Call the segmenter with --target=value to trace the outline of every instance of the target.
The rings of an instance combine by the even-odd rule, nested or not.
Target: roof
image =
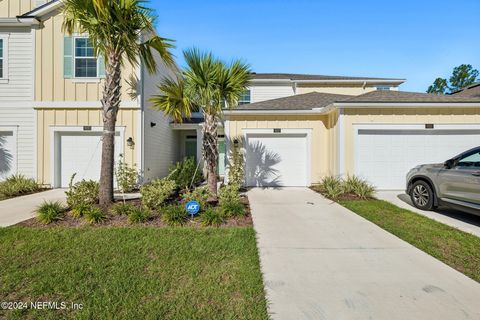
[[[477,82],[462,89],[452,93],[451,95],[458,96],[469,97],[473,97],[480,98],[480,82]]]
[[[307,80],[312,81],[319,80],[317,81],[328,80],[364,80],[385,80],[395,82],[400,81],[404,82],[404,79],[388,78],[361,77],[341,76],[323,75],[305,74],[283,73],[257,73],[253,72],[251,76],[252,76],[252,80],[283,80],[298,81]]]
[[[336,101],[345,101],[353,96],[348,95],[330,94],[326,93],[312,92],[311,93],[301,94],[275,99],[248,104],[240,105],[234,110],[310,110],[314,108],[320,108],[325,107]]]
[[[30,11],[18,16],[18,18],[33,17],[39,16],[40,15],[45,14],[57,8],[57,7],[61,5],[61,1],[59,0],[50,0],[52,1],[48,1],[42,5],[39,6]]]
[[[353,103],[359,102],[362,103],[368,102],[375,103],[416,103],[414,102],[423,103],[440,103],[473,102],[480,102],[480,98],[451,95],[434,94],[402,91],[376,90],[357,96],[351,98],[344,102]]]

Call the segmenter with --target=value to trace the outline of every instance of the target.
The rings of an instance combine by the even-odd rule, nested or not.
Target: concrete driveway
[[[4,227],[16,224],[20,222],[31,218],[35,216],[34,212],[37,206],[38,206],[45,201],[60,201],[65,202],[65,190],[61,189],[55,189],[29,195],[14,198],[0,201],[0,227]]]
[[[269,304],[269,311],[273,319],[455,319],[480,319],[480,284],[467,277],[346,209],[305,188],[287,188],[283,189],[251,189],[249,195],[260,254],[261,266]]]
[[[392,203],[399,207],[404,208],[417,213],[428,217],[432,219],[480,237],[480,216],[477,216],[447,208],[440,208],[435,211],[423,211],[413,206],[409,196],[402,191],[378,191],[376,195],[378,199],[384,200]]]

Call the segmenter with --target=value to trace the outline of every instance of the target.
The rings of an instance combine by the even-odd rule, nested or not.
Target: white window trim
[[[248,104],[252,103],[252,92],[251,88],[248,88],[244,91],[248,91],[249,93],[250,100],[247,103],[246,100],[241,101],[240,99],[239,98],[238,105],[242,105],[241,104],[241,102],[243,102],[242,104]]]
[[[3,40],[3,58],[2,56],[3,62],[3,74],[1,78],[0,76],[0,84],[8,83],[9,79],[9,67],[8,69],[9,63],[9,40],[10,34],[0,34],[0,39]]]
[[[99,61],[98,56],[95,57],[97,66],[96,69],[97,76],[95,77],[77,77],[76,74],[76,58],[77,60],[76,51],[76,40],[79,39],[89,39],[89,36],[85,34],[80,34],[82,35],[74,35],[73,38],[72,59],[73,57],[73,69],[72,82],[77,83],[85,83],[89,82],[92,83],[97,83],[101,81],[101,79],[99,76]],[[87,57],[82,57],[85,58]]]

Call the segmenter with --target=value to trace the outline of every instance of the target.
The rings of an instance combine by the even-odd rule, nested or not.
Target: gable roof
[[[285,73],[255,73],[255,72],[251,74],[252,80],[287,80],[296,81],[301,80],[299,81],[306,80],[349,80],[379,80],[404,81],[404,79],[388,78],[363,77],[340,76],[324,75],[305,74]]]
[[[480,98],[480,82],[476,82],[478,83],[475,83],[462,89],[452,93],[451,95],[457,96],[470,97],[475,97]]]
[[[480,98],[470,97],[467,96],[441,95],[425,93],[387,90],[381,91],[373,91],[357,96],[351,98],[344,102],[353,103],[417,103],[445,103],[476,102],[480,102]]]
[[[49,13],[61,6],[62,4],[60,0],[51,0],[35,8],[34,9],[19,16],[16,18],[24,18],[39,17],[41,16]]]

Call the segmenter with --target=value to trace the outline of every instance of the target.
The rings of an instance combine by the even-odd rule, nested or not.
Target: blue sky
[[[449,77],[454,66],[464,63],[472,64],[475,68],[480,69],[480,0],[434,1],[429,0],[405,1],[326,1],[302,0],[280,1],[268,0],[180,1],[151,0],[150,6],[155,7],[158,17],[157,28],[161,36],[175,39],[177,48],[173,51],[182,65],[182,50],[193,46],[210,51],[224,59],[241,58],[247,61],[255,72],[280,72],[406,78],[407,82],[400,89],[408,91],[425,91],[437,76]]]

